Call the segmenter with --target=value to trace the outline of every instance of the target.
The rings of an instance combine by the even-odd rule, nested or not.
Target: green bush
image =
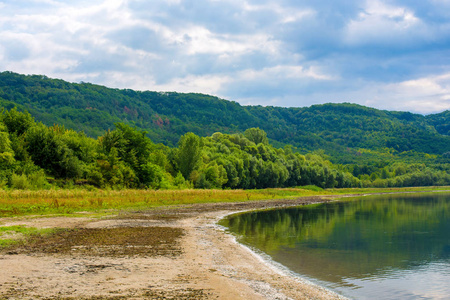
[[[31,189],[35,190],[40,189],[46,189],[50,187],[50,184],[48,183],[43,170],[40,170],[30,174],[20,174],[12,173],[10,180],[10,187],[14,189],[20,189],[24,190]]]
[[[40,171],[37,171],[28,175],[27,176],[28,181],[32,189],[45,189],[50,187],[50,184],[48,183],[43,170],[38,170]]]
[[[29,184],[27,176],[24,174],[19,175],[14,173],[13,173],[10,180],[10,184],[11,188],[16,189],[20,189],[25,190],[30,188],[30,184]]]

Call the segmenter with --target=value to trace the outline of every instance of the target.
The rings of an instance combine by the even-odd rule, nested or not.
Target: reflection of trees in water
[[[282,260],[300,260],[303,267],[312,268],[337,268],[346,273],[366,273],[387,266],[399,268],[412,264],[449,257],[449,241],[447,237],[450,230],[450,208],[449,193],[445,194],[405,195],[388,195],[367,197],[357,200],[318,204],[313,206],[245,213],[230,218],[227,225],[231,231],[241,236],[243,242],[259,249]]]

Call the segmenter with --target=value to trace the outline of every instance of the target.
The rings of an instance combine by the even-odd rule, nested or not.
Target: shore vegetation
[[[186,133],[180,137],[177,147],[171,147],[161,144],[156,144],[148,137],[146,132],[123,123],[115,123],[115,129],[106,131],[96,139],[89,137],[82,132],[78,132],[56,124],[50,127],[38,122],[27,112],[21,112],[14,108],[0,112],[0,188],[7,190],[34,190],[71,189],[77,186],[87,190],[104,189],[120,190],[127,189],[174,190],[195,189],[259,189],[292,188],[302,186],[315,186],[322,189],[339,188],[433,186],[443,186],[450,185],[450,175],[448,171],[449,163],[429,165],[419,162],[410,163],[399,161],[391,164],[375,166],[368,168],[332,163],[323,152],[317,151],[304,154],[295,151],[289,146],[277,148],[270,144],[265,131],[259,128],[249,128],[244,133],[228,134],[217,132],[208,137],[201,137],[191,132]]]
[[[314,187],[298,188],[287,188],[252,190],[244,190],[240,189],[232,190],[214,189],[210,190],[200,189],[168,190],[152,190],[138,189],[110,190],[58,189],[31,191],[33,190],[0,190],[0,217],[7,217],[31,215],[59,215],[84,216],[97,214],[101,216],[110,213],[116,213],[121,210],[157,209],[164,207],[176,207],[180,205],[186,205],[202,203],[218,203],[255,201],[260,200],[293,199],[310,196],[334,196],[338,197],[343,195],[385,193],[441,191],[450,189],[445,187],[378,188],[366,188],[322,189]]]

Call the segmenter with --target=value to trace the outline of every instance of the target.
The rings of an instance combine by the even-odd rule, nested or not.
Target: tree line
[[[450,176],[445,165],[441,169],[423,164],[412,164],[400,163],[366,169],[353,165],[340,165],[331,163],[321,151],[302,154],[294,151],[292,147],[277,148],[270,144],[266,132],[258,128],[249,128],[242,133],[228,134],[217,132],[207,137],[201,137],[191,132],[186,133],[180,137],[176,147],[153,143],[145,131],[123,123],[116,123],[114,129],[105,131],[96,139],[88,136],[83,132],[65,128],[60,125],[47,126],[35,120],[30,114],[13,108],[9,110],[3,109],[0,115],[0,187],[5,188],[32,189],[50,188],[54,186],[81,185],[86,187],[109,188],[135,188],[168,189],[182,188],[253,189],[314,185],[322,188],[376,186],[450,185]]]

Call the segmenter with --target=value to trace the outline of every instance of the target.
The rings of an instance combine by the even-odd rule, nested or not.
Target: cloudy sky
[[[26,74],[41,74],[74,82],[90,82],[116,88],[130,88],[139,90],[197,92],[210,94],[245,105],[302,106],[330,102],[351,102],[382,109],[410,111],[426,114],[450,109],[450,0],[427,0],[417,1],[395,0],[327,0],[126,0],[16,0],[0,1],[0,71],[6,70]]]

